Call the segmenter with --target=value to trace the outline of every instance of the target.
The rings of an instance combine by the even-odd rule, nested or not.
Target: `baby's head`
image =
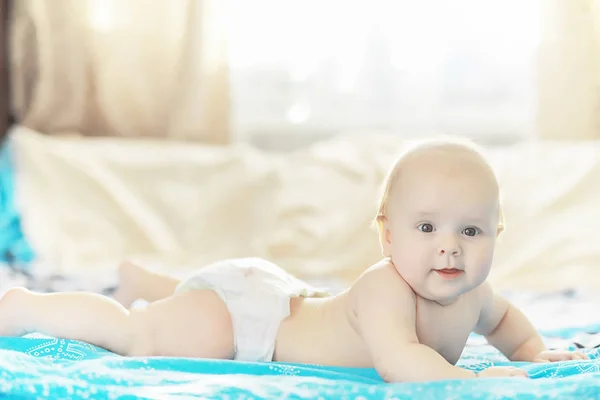
[[[492,262],[497,235],[503,230],[503,224],[499,202],[499,190],[496,178],[490,166],[474,145],[466,141],[444,140],[435,140],[425,142],[412,148],[403,154],[393,166],[386,180],[377,218],[382,249],[385,257],[389,257],[397,270],[417,294],[425,298],[443,303],[451,302],[464,293],[480,285],[488,276]]]

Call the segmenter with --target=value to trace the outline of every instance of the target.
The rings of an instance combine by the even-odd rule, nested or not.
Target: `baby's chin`
[[[438,303],[442,305],[449,305],[453,303],[458,300],[460,296],[472,290],[471,286],[462,285],[458,285],[454,287],[446,287],[435,285],[431,285],[431,286],[421,291],[417,291],[416,294],[425,299]]]
[[[417,293],[419,296],[427,300],[443,305],[450,305],[457,301],[464,292],[463,291],[459,292],[450,294],[430,293],[423,294]]]
[[[405,277],[405,279],[416,295],[424,299],[443,304],[450,304],[454,302],[462,295],[474,289],[481,284],[481,280],[486,277],[478,275],[474,276],[468,272],[454,279],[445,279],[439,276],[432,270],[431,274],[423,279],[423,278],[411,280],[410,277]]]

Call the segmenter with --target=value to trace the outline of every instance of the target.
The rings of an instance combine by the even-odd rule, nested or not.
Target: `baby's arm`
[[[482,308],[480,316],[475,332],[484,335],[490,344],[499,350],[512,361],[533,361],[535,357],[546,349],[541,337],[523,313],[501,296],[494,294],[489,284],[485,282],[480,289]]]
[[[392,268],[371,271],[361,277],[350,291],[350,301],[357,318],[359,331],[370,352],[375,368],[380,376],[387,382],[423,381],[428,380],[476,378],[476,373],[452,365],[433,349],[419,343],[416,333],[416,300],[412,289]]]
[[[501,296],[494,294],[488,283],[484,283],[480,289],[482,308],[478,324],[475,331],[487,337],[488,342],[499,350],[512,361],[559,361],[573,359],[587,359],[582,353],[561,351],[552,352],[547,350],[542,338],[528,319],[521,311]]]

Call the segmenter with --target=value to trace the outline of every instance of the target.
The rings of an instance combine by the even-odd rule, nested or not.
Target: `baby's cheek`
[[[399,259],[406,259],[410,257],[415,253],[410,251],[409,250],[411,246],[411,241],[403,236],[394,238],[392,245],[392,252],[393,256]]]
[[[397,248],[393,255],[393,260],[396,267],[403,276],[421,276],[424,269],[430,270],[430,262],[429,262],[426,254],[418,249],[417,246],[402,246],[401,248]]]
[[[484,251],[478,252],[470,264],[477,267],[477,274],[487,277],[490,271],[493,259],[493,253],[487,249]]]

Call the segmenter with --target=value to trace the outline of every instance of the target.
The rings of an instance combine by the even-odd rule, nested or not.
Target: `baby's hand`
[[[536,356],[533,361],[538,363],[555,362],[574,360],[589,360],[588,356],[582,353],[578,352],[567,351],[561,350],[546,350],[548,351],[543,351]]]
[[[528,374],[523,370],[513,367],[491,367],[477,373],[477,377],[480,378],[506,377],[513,377],[528,378]]]

